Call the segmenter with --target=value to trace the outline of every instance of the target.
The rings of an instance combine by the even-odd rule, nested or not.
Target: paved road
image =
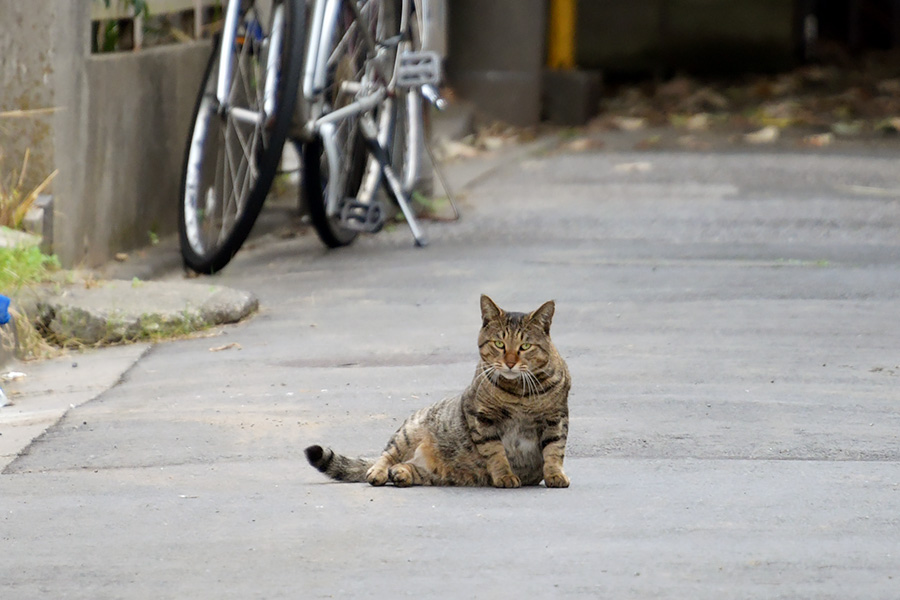
[[[0,475],[0,579],[3,598],[524,598],[897,598],[900,581],[900,155],[849,156],[776,154],[564,153],[544,150],[479,179],[465,190],[463,222],[428,225],[432,246],[416,251],[403,228],[326,253],[312,236],[259,238],[215,282],[256,292],[262,305],[258,316],[217,335],[157,345],[140,355],[115,386],[70,412]],[[464,387],[473,373],[480,292],[511,309],[527,310],[556,298],[553,337],[573,372],[567,490],[397,489],[329,483],[302,460],[305,445],[324,442],[350,454],[377,452],[407,413]]]

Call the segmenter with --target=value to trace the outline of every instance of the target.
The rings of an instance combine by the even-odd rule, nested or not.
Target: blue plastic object
[[[262,42],[264,38],[264,33],[263,29],[261,25],[258,21],[254,20],[247,24],[247,33],[254,41],[258,42]]]
[[[9,306],[10,302],[10,298],[0,294],[0,325],[8,323],[10,319]]]

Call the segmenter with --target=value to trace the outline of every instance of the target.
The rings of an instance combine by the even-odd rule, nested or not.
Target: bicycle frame
[[[386,101],[393,101],[397,83],[397,68],[386,86],[378,86],[370,90],[352,90],[361,94],[352,102],[326,114],[321,114],[321,97],[327,85],[329,51],[343,3],[349,3],[369,55],[374,55],[376,51],[375,43],[369,34],[368,27],[354,0],[315,0],[310,23],[310,41],[306,50],[303,84],[303,97],[309,112],[305,130],[307,135],[318,135],[322,142],[331,177],[343,176],[339,167],[342,152],[334,134],[337,124],[344,119],[357,116],[371,156],[378,161],[389,191],[393,195],[404,214],[418,244],[424,244],[413,214],[407,204],[407,196],[418,177],[419,167],[418,152],[409,157],[404,179],[402,183],[393,171],[385,148],[390,142],[387,131],[381,138],[377,134],[378,130],[369,112]],[[412,87],[407,97],[408,133],[410,146],[417,149],[424,146],[424,128],[421,122],[422,92]],[[343,181],[335,181],[326,190],[326,213],[332,217],[338,214],[341,200],[339,196]],[[407,31],[414,1],[418,7],[430,0],[401,0],[400,31]],[[363,198],[356,198],[364,203],[370,201],[378,181],[379,172],[373,169],[361,187]],[[431,96],[438,97],[435,89]]]
[[[220,49],[219,70],[216,85],[216,98],[220,112],[227,113],[236,120],[251,124],[263,124],[275,111],[275,77],[271,76],[277,68],[277,58],[282,50],[282,39],[283,7],[279,5],[272,16],[272,27],[273,35],[269,43],[266,58],[266,79],[263,95],[263,112],[257,112],[237,107],[230,107],[228,103],[228,95],[234,70],[233,51],[237,37],[237,25],[241,4],[241,0],[231,0],[227,5]],[[247,31],[245,35],[255,34]]]

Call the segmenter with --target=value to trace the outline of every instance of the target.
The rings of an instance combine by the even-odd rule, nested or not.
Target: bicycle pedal
[[[341,223],[344,228],[356,231],[371,233],[376,233],[381,230],[384,224],[384,209],[380,202],[376,201],[369,203],[363,203],[353,199],[348,199],[341,208]]]
[[[397,86],[409,88],[428,84],[437,86],[441,79],[441,59],[438,53],[430,51],[406,51],[401,53],[397,73]]]

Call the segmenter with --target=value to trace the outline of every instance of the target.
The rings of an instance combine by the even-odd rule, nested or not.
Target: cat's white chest
[[[543,459],[537,432],[533,426],[530,427],[514,421],[502,433],[501,440],[508,459],[513,470],[517,474],[525,481],[531,482],[536,477],[540,481],[543,465]]]
[[[523,435],[520,431],[515,430],[506,433],[501,439],[504,447],[508,454],[517,454],[526,455],[538,452],[538,442],[536,437]]]

